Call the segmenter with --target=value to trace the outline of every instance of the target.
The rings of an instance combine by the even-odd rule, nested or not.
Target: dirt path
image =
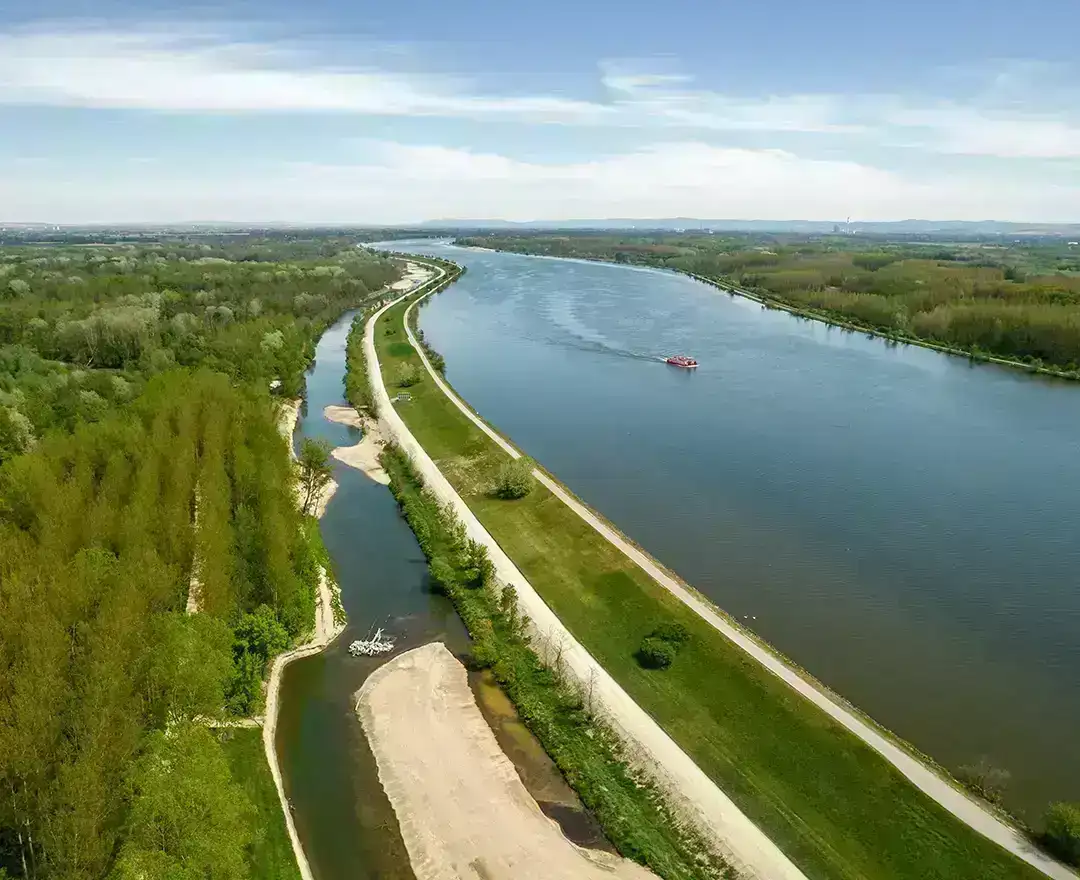
[[[394,410],[382,380],[374,339],[374,323],[392,303],[388,304],[370,318],[365,328],[364,344],[371,385],[385,428],[410,458],[426,484],[443,503],[449,504],[463,524],[469,537],[487,546],[498,580],[513,587],[518,596],[519,607],[529,621],[537,647],[552,657],[557,651],[564,671],[589,688],[594,706],[624,743],[631,760],[650,775],[665,792],[670,804],[705,834],[719,854],[745,877],[767,880],[805,880],[804,876],[766,835],[761,832],[643,709],[635,703],[601,665],[577,642],[466,505]]]
[[[359,470],[372,480],[383,485],[389,485],[389,478],[379,462],[379,456],[385,441],[378,423],[370,419],[365,419],[352,407],[331,405],[324,408],[324,415],[329,421],[354,427],[363,431],[360,441],[352,446],[337,447],[331,452],[334,458],[349,466]]]
[[[478,708],[468,683],[466,670],[441,643],[433,643],[399,655],[371,674],[357,695],[356,709],[378,764],[379,777],[396,814],[417,880],[457,880],[464,877],[491,880],[644,880],[655,876],[639,865],[614,855],[576,847],[564,836],[556,823],[544,815],[525,787]]]
[[[758,663],[783,681],[880,754],[918,788],[963,822],[1054,880],[1077,880],[1077,873],[1034,847],[1024,834],[936,771],[918,759],[844,705],[839,699],[812,682],[735,624],[689,587],[666,571],[607,522],[568,493],[562,486],[538,469],[533,471],[535,478],[664,588],[680,600]],[[435,383],[464,415],[513,458],[523,457],[521,453],[473,413],[431,366],[409,327],[408,314],[417,300],[403,316],[406,333]]]

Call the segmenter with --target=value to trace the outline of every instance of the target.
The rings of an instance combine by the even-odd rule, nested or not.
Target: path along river
[[[448,362],[447,378],[480,413],[657,558],[852,702],[951,769],[985,760],[1012,773],[1006,802],[1035,821],[1049,800],[1080,798],[1080,444],[1080,387],[854,334],[773,311],[674,274],[617,266],[493,253],[424,242],[394,248],[450,258],[468,266],[467,275],[421,310],[420,327]],[[694,373],[664,365],[659,355],[686,352],[702,362]]]
[[[323,653],[296,661],[284,669],[276,747],[299,836],[316,880],[412,880],[413,875],[394,814],[379,782],[376,765],[353,709],[353,696],[371,672],[389,658],[350,657],[346,648],[353,639],[364,637],[373,626],[384,626],[403,651],[438,639],[461,656],[469,650],[466,632],[449,601],[430,592],[425,558],[388,488],[372,481],[360,472],[335,461],[334,479],[340,484],[321,521],[320,528],[342,590],[342,601],[349,618],[349,628]],[[573,840],[584,845],[608,848],[593,819],[586,814],[536,740],[518,720],[511,703],[491,680],[474,673],[470,681],[481,709],[532,795]],[[314,364],[307,376],[307,401],[294,439],[297,444],[305,437],[324,438],[335,446],[353,445],[360,432],[325,420],[324,407],[344,403],[345,342],[353,315],[349,313],[326,331],[319,343]]]

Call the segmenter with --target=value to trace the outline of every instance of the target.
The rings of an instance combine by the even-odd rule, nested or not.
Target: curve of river
[[[1050,800],[1080,800],[1080,545],[1076,523],[1080,512],[1080,387],[866,337],[773,311],[677,275],[644,269],[471,250],[440,243],[395,242],[396,249],[447,257],[468,266],[467,275],[424,308],[419,319],[429,341],[447,358],[449,381],[479,412],[660,560],[852,702],[953,770],[985,760],[1012,773],[1006,803],[1034,822]],[[659,355],[683,352],[697,357],[702,367],[692,373],[662,364]]]

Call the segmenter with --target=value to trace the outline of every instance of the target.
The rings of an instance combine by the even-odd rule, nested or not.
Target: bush
[[[645,636],[638,650],[636,657],[641,666],[648,669],[664,669],[670,666],[674,660],[678,649],[676,645],[654,636]]]
[[[493,490],[495,496],[504,499],[511,500],[523,498],[531,492],[535,485],[535,480],[532,474],[532,464],[526,458],[520,458],[503,464],[498,470]]]
[[[991,765],[985,757],[974,765],[966,765],[959,768],[956,775],[958,780],[967,788],[978,796],[992,804],[1000,805],[1003,799],[1004,791],[1010,778],[1009,772]]]
[[[1073,865],[1080,866],[1080,804],[1056,803],[1049,808],[1046,818],[1046,829],[1043,836],[1043,841],[1046,848],[1059,858]]]
[[[399,387],[409,387],[415,385],[420,381],[421,375],[419,368],[410,363],[405,363],[400,366],[397,372],[397,383]]]
[[[635,655],[639,665],[647,669],[664,669],[670,666],[681,648],[689,639],[689,632],[681,623],[662,623],[643,639]]]

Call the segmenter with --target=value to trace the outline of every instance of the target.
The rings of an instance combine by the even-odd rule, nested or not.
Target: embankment
[[[922,793],[877,751],[811,701],[800,697],[789,681],[722,631],[580,514],[557,492],[542,484],[523,500],[508,503],[491,497],[487,489],[506,454],[445,392],[432,372],[411,390],[412,400],[383,408],[408,424],[411,456],[430,455],[444,464],[449,481],[432,463],[431,485],[441,481],[469,498],[467,506],[454,491],[459,505],[514,559],[538,595],[538,615],[557,613],[587,654],[609,670],[626,695],[655,717],[710,778],[801,867],[815,876],[995,878],[1038,877],[1037,869],[1053,877],[1075,876],[1038,852],[1006,825],[1011,854],[953,816],[944,806]],[[640,669],[632,658],[641,638],[661,621],[681,622],[691,634],[690,644],[670,669],[660,674]],[[366,339],[369,363],[375,363],[375,338],[388,376],[404,363],[425,366],[405,334],[404,305],[397,305]],[[999,820],[974,805],[992,823]],[[972,803],[945,783],[965,803]]]

